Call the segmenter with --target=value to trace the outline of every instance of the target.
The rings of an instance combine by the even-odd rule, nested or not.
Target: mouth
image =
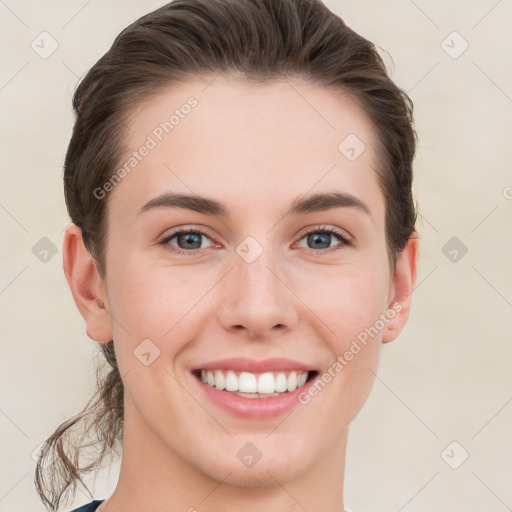
[[[262,360],[258,360],[242,357],[234,357],[226,359],[201,363],[191,370],[191,377],[198,387],[199,392],[216,407],[233,416],[245,419],[268,419],[280,416],[303,403],[301,397],[320,377],[317,369],[301,362],[286,358],[273,358]]]
[[[319,373],[315,370],[306,371],[300,369],[294,370],[272,371],[257,373],[236,370],[214,369],[196,369],[191,372],[200,382],[218,391],[245,398],[252,399],[262,399],[278,397],[296,392],[307,386]]]

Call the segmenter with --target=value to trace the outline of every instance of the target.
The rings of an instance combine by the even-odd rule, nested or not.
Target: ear
[[[395,311],[395,316],[387,324],[383,334],[382,341],[384,343],[390,342],[397,338],[405,326],[409,316],[412,298],[412,293],[416,279],[417,271],[417,264],[419,252],[419,240],[416,232],[414,232],[409,239],[407,244],[403,251],[399,254],[391,288],[391,299],[388,308]]]
[[[83,241],[81,228],[72,223],[65,231],[63,246],[63,265],[66,278],[75,302],[86,323],[86,334],[93,340],[100,342],[107,342],[113,340],[110,318],[104,284],[97,270],[96,264],[86,248]]]

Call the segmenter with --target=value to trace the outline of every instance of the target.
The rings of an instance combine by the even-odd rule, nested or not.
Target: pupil
[[[326,244],[326,246],[324,247],[319,247],[322,248],[328,248],[330,244],[330,236],[332,235],[325,233],[321,234],[313,234],[309,235],[308,240],[308,242],[313,243],[318,243],[316,242],[322,243],[322,242]]]
[[[196,243],[197,245],[198,246],[192,247],[191,248],[189,244],[185,247],[183,247],[181,243],[179,243],[180,247],[183,248],[189,248],[194,249],[199,248],[201,241],[201,235],[193,233],[186,233],[188,234],[184,234],[180,235],[179,239],[181,240],[181,236],[185,238],[185,243],[187,244],[191,243],[192,244]],[[196,240],[193,239],[195,238]]]

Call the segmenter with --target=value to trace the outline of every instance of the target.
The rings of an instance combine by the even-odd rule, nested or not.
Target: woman
[[[412,188],[412,165],[415,147],[411,100],[391,81],[373,44],[354,32],[317,0],[176,0],[129,25],[81,82],[74,96],[76,120],[65,161],[65,198],[72,222],[64,236],[63,257],[66,277],[91,339],[99,342],[110,368],[94,399],[80,414],[61,425],[48,440],[36,472],[36,487],[47,509],[58,510],[62,496],[121,442],[122,460],[119,482],[110,499],[91,501],[80,512],[280,510],[344,511],[343,485],[348,426],[366,400],[375,378],[381,344],[396,339],[408,319],[419,251]],[[103,451],[87,467],[78,459],[86,444],[71,435],[90,430]],[[52,466],[42,460],[53,455]]]

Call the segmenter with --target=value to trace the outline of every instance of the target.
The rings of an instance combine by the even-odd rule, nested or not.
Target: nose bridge
[[[273,328],[290,328],[297,321],[297,315],[293,301],[293,295],[282,281],[283,277],[279,275],[279,265],[273,251],[266,250],[249,237],[237,246],[233,261],[234,267],[227,277],[225,295],[220,310],[220,321],[225,329],[239,329],[243,327],[253,336],[264,336],[270,333]]]

